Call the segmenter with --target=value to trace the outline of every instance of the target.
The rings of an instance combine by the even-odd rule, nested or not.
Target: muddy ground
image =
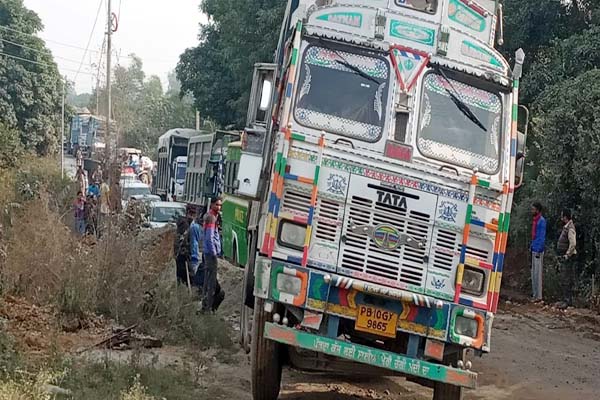
[[[492,354],[473,360],[473,370],[479,372],[480,389],[467,392],[466,400],[562,400],[566,399],[591,400],[600,400],[600,316],[584,310],[559,311],[548,306],[505,301],[496,317],[492,340]],[[344,378],[303,373],[286,369],[283,380],[282,400],[348,400],[352,399],[413,400],[431,399],[433,391],[401,378],[357,379],[352,377]],[[220,366],[212,377],[221,388],[224,398],[251,399],[249,377],[250,366],[247,356],[240,353],[232,364]],[[225,265],[224,269],[229,273],[222,278],[229,295],[221,314],[236,324],[239,286],[241,282],[241,272]]]
[[[479,390],[466,392],[466,400],[561,400],[565,399],[600,400],[600,316],[585,310],[560,311],[547,306],[504,301],[496,317],[492,339],[492,353],[473,361],[473,369],[479,373]],[[215,350],[201,351],[189,348],[168,346],[135,354],[131,351],[108,351],[89,348],[106,334],[109,325],[101,319],[95,319],[91,325],[76,333],[50,332],[55,324],[50,321],[51,310],[34,307],[16,299],[9,298],[0,314],[0,320],[7,330],[22,340],[31,353],[44,352],[47,346],[58,346],[66,353],[95,362],[109,359],[126,363],[134,356],[141,362],[164,368],[174,367],[187,368],[195,375],[195,381],[205,398],[250,400],[250,358],[239,349],[232,353]],[[398,377],[366,378],[330,376],[303,373],[287,369],[284,373],[281,400],[426,400],[432,397],[432,391]],[[242,271],[222,262],[220,279],[228,295],[218,315],[231,324],[232,330],[237,329]],[[51,336],[56,338],[50,343],[44,340]],[[168,393],[164,393],[164,398],[171,398]]]

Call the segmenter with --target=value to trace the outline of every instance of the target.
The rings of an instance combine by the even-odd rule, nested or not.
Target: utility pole
[[[196,110],[196,130],[200,130],[200,114],[198,110]]]
[[[61,156],[61,178],[64,179],[64,154],[65,132],[65,108],[66,86],[66,82],[67,78],[66,75],[63,79],[62,86],[63,91],[62,96],[62,115],[61,113],[62,121],[62,125],[61,146],[61,150],[60,148]]]
[[[114,152],[116,152],[116,148],[112,149],[111,117],[111,62],[112,40],[112,15],[111,0],[107,0],[108,5],[107,22],[107,79],[106,91],[107,95],[106,127],[106,155],[109,161],[109,164],[112,168],[112,163],[114,160]],[[109,183],[113,174],[109,173]]]

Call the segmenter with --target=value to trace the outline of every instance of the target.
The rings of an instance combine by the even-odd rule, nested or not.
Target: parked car
[[[148,185],[141,182],[129,181],[124,183],[121,188],[122,209],[125,210],[127,209],[127,205],[130,199],[134,196],[152,196],[150,189]]]
[[[144,226],[146,228],[155,229],[164,227],[170,224],[174,225],[178,219],[186,214],[186,207],[184,203],[169,202],[158,201],[150,203],[148,210],[148,219]]]

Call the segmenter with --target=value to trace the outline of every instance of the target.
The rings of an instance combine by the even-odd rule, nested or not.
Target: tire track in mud
[[[598,400],[600,391],[600,341],[592,339],[600,337],[600,316],[596,317],[585,312],[583,316],[574,309],[571,314],[534,305],[504,304],[496,316],[492,338],[492,353],[473,360],[473,370],[479,372],[479,389],[465,392],[464,400]],[[283,377],[283,383],[280,400],[426,400],[432,399],[432,390],[398,377],[364,378],[348,376],[343,377],[319,374],[311,374],[285,369]],[[245,355],[234,365],[224,366],[223,375],[216,377],[216,383],[227,383],[232,395],[243,400],[251,400],[250,387],[250,363]],[[225,266],[224,273],[229,275],[225,280],[225,285],[234,298],[229,298],[229,312],[235,308],[235,303],[241,292],[241,269]],[[222,380],[228,376],[235,376],[235,382]],[[236,316],[229,315],[230,321],[237,321]]]

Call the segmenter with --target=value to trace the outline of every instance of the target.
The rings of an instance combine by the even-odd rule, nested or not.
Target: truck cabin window
[[[304,53],[301,66],[294,115],[297,122],[304,126],[367,142],[376,142],[381,138],[385,123],[385,111],[387,107],[389,83],[389,65],[385,58],[377,55],[352,53],[311,44]]]
[[[435,14],[437,10],[438,0],[394,0],[394,3],[398,6],[409,8],[424,12],[431,14]]]
[[[481,172],[492,174],[497,173],[500,163],[500,143],[502,127],[502,104],[500,96],[496,93],[489,92],[452,79],[447,80],[444,76],[434,73],[430,73],[425,76],[424,80],[420,114],[420,121],[418,143],[419,150],[424,156],[471,169],[477,168]],[[482,129],[465,115],[452,100],[449,91],[455,94],[473,113],[486,129]]]

